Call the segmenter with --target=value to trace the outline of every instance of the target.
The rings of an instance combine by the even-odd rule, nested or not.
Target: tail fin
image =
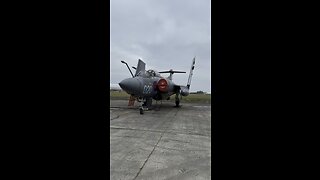
[[[194,56],[192,63],[189,76],[187,84],[187,88],[189,89],[191,84],[191,80],[193,75],[193,73],[195,62],[195,58]]]
[[[139,58],[138,64],[136,70],[135,76],[137,76],[141,71],[144,72],[145,70],[145,63],[141,60]]]

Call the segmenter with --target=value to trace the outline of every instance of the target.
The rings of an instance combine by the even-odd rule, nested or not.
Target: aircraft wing
[[[137,76],[141,71],[145,71],[145,63],[141,60],[139,59],[136,71],[135,76]]]

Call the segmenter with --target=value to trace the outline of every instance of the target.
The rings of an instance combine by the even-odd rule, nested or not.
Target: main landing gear
[[[143,107],[141,107],[139,108],[140,112],[141,115],[145,113],[144,112]]]
[[[175,102],[176,106],[174,107],[180,107],[179,103],[180,105],[180,102],[179,93],[176,93],[175,100]]]

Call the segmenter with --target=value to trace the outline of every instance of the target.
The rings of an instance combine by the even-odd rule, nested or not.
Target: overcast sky
[[[173,81],[179,85],[186,85],[193,57],[196,56],[196,61],[194,73],[190,87],[191,91],[200,91],[211,92],[211,0],[111,0],[110,6],[111,10],[110,39],[111,37],[110,48],[110,83],[117,84],[122,80],[131,76],[126,66],[119,61],[124,60],[131,66],[136,66],[139,58],[143,60],[146,64],[146,69],[154,69],[158,71],[162,71],[171,69],[175,70],[186,71],[186,74],[173,74]],[[162,74],[166,77],[170,74]]]

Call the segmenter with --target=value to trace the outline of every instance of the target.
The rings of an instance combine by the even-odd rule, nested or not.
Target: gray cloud
[[[175,74],[173,78],[177,84],[185,85],[187,82],[188,74],[190,69],[192,58],[196,55],[196,64],[193,78],[191,86],[191,91],[203,90],[204,91],[211,91],[211,71],[210,67],[211,59],[211,8],[211,0],[136,0],[111,0],[111,22],[110,26],[111,35],[110,78],[111,83],[117,83],[131,75],[125,66],[119,61],[126,60],[130,66],[136,66],[139,58],[146,62],[146,69],[155,69],[159,71],[173,69],[187,71],[187,74]]]

